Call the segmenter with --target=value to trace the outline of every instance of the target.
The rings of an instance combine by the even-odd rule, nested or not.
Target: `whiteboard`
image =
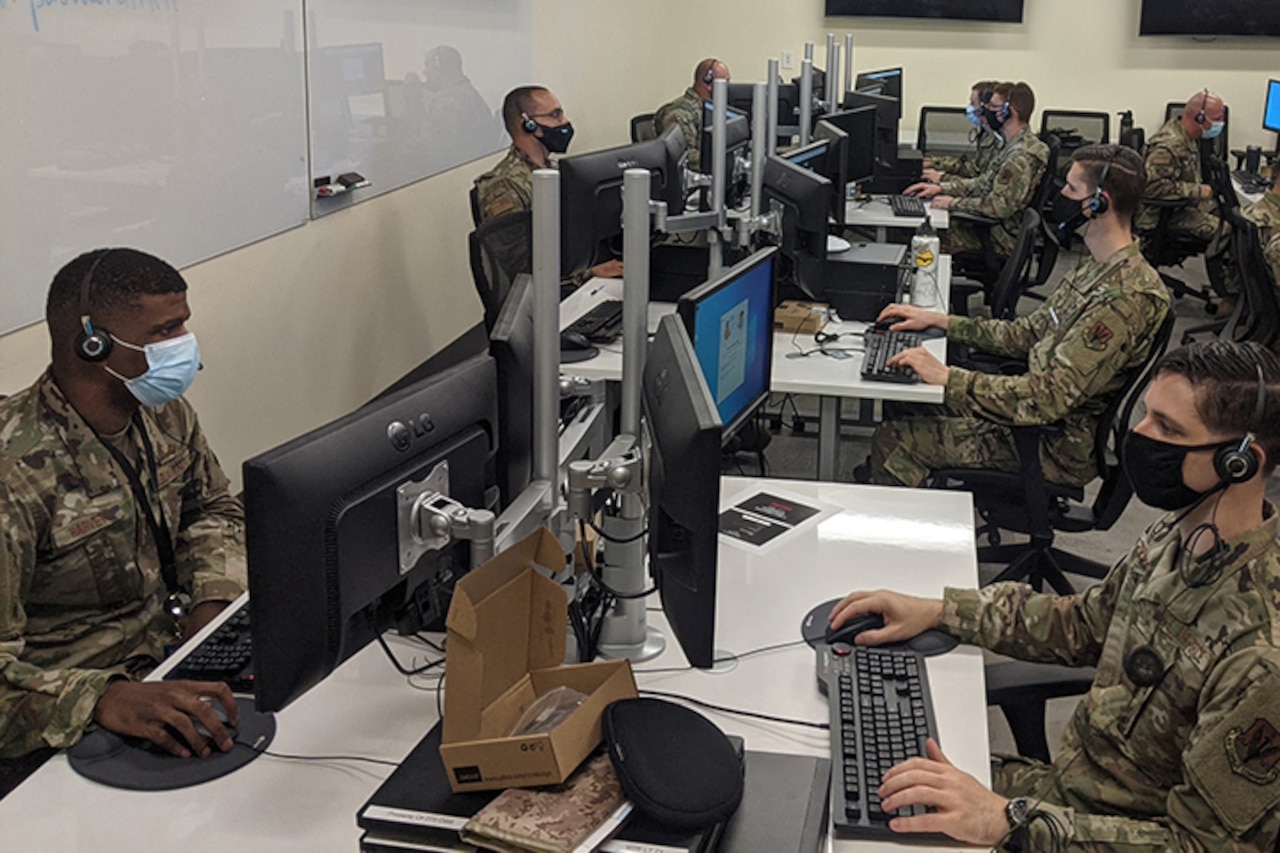
[[[0,162],[5,170],[5,189],[0,195],[0,335],[41,319],[48,285],[58,268],[80,253],[105,245],[126,245],[145,250],[183,267],[306,222],[310,213],[301,0],[0,0]]]
[[[501,100],[510,89],[532,82],[532,0],[307,0],[308,70],[312,176],[318,180],[354,171],[372,183],[370,187],[313,201],[313,215],[317,217],[496,152],[510,144],[500,121]]]

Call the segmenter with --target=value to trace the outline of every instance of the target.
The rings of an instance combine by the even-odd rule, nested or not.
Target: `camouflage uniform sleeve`
[[[987,192],[980,195],[969,195],[953,200],[949,208],[952,212],[973,214],[1003,220],[1020,213],[1028,204],[1038,185],[1046,164],[1037,157],[1025,146],[1021,146],[1016,150],[1011,152]]]
[[[194,453],[193,463],[185,479],[181,516],[176,536],[176,551],[181,585],[191,590],[193,606],[208,601],[232,601],[246,588],[247,570],[243,506],[229,491],[229,482],[192,412],[192,427],[188,442]]]
[[[1073,666],[1093,666],[1098,661],[1119,593],[1128,570],[1126,557],[1112,567],[1103,581],[1074,596],[1061,596],[1036,592],[1027,584],[1007,582],[989,585],[978,589],[946,589],[944,593],[942,626],[965,641],[1017,659]]]
[[[21,598],[23,579],[34,571],[36,542],[35,526],[22,504],[11,496],[4,484],[0,483],[0,598],[0,757],[16,757],[42,747],[62,748],[75,744],[93,721],[94,708],[109,682],[125,675],[115,670],[63,669],[44,669],[22,661],[26,617]]]
[[[1269,267],[1271,276],[1271,285],[1280,288],[1280,230],[1279,229],[1263,247],[1264,258]]]
[[[688,148],[688,167],[695,170],[700,170],[700,160],[701,116],[695,111],[683,108],[681,99],[662,106],[655,115],[653,120],[656,133],[660,136],[673,125],[678,125],[684,134]]]
[[[1030,825],[1029,849],[1159,851],[1211,850],[1216,851],[1257,851],[1274,849],[1280,834],[1280,713],[1276,700],[1280,693],[1280,649],[1259,645],[1231,655],[1218,665],[1206,684],[1197,721],[1182,757],[1183,781],[1168,793],[1166,815],[1160,822],[1127,819],[1119,816],[1086,814],[1064,807],[1041,804],[1036,809],[1044,818]]]
[[[940,182],[941,193],[958,199],[973,196],[980,196],[985,195],[991,191],[990,175],[986,172],[980,172],[974,176],[966,178],[960,178],[944,176],[944,180]]]
[[[1033,312],[1010,321],[956,315],[949,318],[947,334],[948,339],[996,355],[1014,358],[1025,358],[1035,342],[1047,334],[1053,320],[1046,306],[1042,305]]]
[[[518,182],[508,178],[496,177],[478,184],[478,205],[482,224],[509,213],[532,208],[532,200]]]
[[[1150,199],[1174,200],[1179,199],[1194,199],[1199,197],[1200,189],[1199,184],[1183,180],[1183,171],[1180,158],[1168,145],[1157,145],[1152,147],[1147,153],[1145,160],[1147,181],[1143,197]]]
[[[1083,400],[1098,394],[1130,360],[1132,350],[1143,345],[1149,332],[1157,326],[1166,309],[1143,296],[1128,297],[1120,290],[1115,290],[1112,297],[1091,307],[1078,317],[1055,347],[1046,368],[1012,376],[982,373],[955,367],[950,370],[945,396],[947,404],[982,418],[1010,425],[1043,425],[1060,421]]]

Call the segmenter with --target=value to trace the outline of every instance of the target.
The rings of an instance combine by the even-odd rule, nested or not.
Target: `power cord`
[[[829,723],[800,720],[769,715],[741,709],[736,709],[717,705],[687,696],[671,692],[648,690],[639,690],[640,694],[674,699],[696,705],[713,711],[789,725],[825,730],[831,729]]]
[[[376,638],[379,644],[388,658],[399,673],[406,676],[412,676],[417,675],[439,666],[445,662],[445,658],[441,658],[414,669],[407,668],[400,663],[393,653],[381,634],[378,634]]]
[[[308,756],[275,752],[262,748],[257,747],[248,742],[236,740],[234,744],[262,755],[285,760],[320,762],[328,762],[343,761],[362,762],[398,768],[401,762],[363,756],[347,755],[332,755]]]

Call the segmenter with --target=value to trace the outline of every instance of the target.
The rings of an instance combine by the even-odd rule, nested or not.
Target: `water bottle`
[[[940,239],[927,216],[912,236],[911,249],[914,271],[909,301],[913,305],[940,310],[941,297],[938,284],[938,270],[940,246]]]

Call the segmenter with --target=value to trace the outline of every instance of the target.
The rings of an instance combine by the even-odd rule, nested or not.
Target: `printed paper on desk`
[[[839,513],[839,507],[811,499],[790,495],[780,490],[755,492],[745,497],[736,498],[734,504],[720,513],[719,528],[721,541],[757,553],[763,553],[788,540],[786,535],[816,525],[826,518]]]

